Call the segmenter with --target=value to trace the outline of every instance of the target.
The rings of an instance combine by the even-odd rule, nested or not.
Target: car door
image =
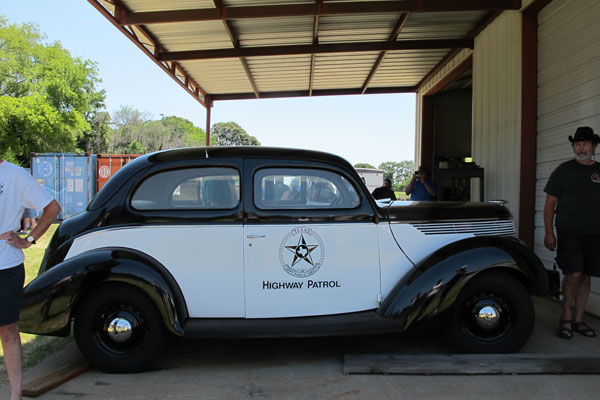
[[[182,291],[189,316],[195,318],[244,317],[243,239],[242,210],[239,167],[233,162],[216,163],[209,160],[204,164],[196,161],[193,166],[170,168],[155,173],[143,180],[133,193],[131,200],[131,213],[144,222],[127,229],[104,231],[89,237],[96,246],[117,246],[134,248],[152,257],[164,266],[172,275]]]
[[[244,225],[244,254],[245,306],[247,318],[293,317],[347,313],[377,308],[380,286],[377,228],[370,205],[362,199],[358,188],[350,179],[339,172],[314,166],[262,167],[255,161],[245,161],[246,188],[252,192],[245,197],[246,218]]]

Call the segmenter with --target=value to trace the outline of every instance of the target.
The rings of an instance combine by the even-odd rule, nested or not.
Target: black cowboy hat
[[[577,127],[576,131],[574,136],[568,136],[568,140],[572,143],[579,141],[589,141],[595,144],[600,143],[600,136],[594,133],[591,127]]]

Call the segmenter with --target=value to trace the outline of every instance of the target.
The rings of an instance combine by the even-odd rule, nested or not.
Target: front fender
[[[518,279],[533,294],[542,295],[547,293],[548,289],[547,277],[542,263],[529,249],[514,238],[492,237],[477,237],[462,240],[444,247],[417,265],[412,273],[399,282],[385,299],[378,312],[381,316],[398,320],[405,330],[416,322],[424,321],[441,314],[452,307],[463,287],[475,276],[486,271],[495,270],[502,270]]]
[[[66,260],[40,275],[25,287],[20,319],[20,330],[27,333],[66,336],[70,331],[70,320],[78,303],[86,293],[101,285],[109,283],[120,283],[130,285],[145,293],[155,304],[169,330],[178,335],[183,335],[183,322],[187,317],[187,310],[180,290],[173,277],[157,261],[142,253],[130,249],[114,248],[105,248],[87,252]]]

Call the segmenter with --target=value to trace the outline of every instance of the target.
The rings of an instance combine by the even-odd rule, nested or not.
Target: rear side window
[[[143,181],[132,196],[131,205],[134,209],[141,210],[204,209],[233,209],[240,203],[240,181],[239,172],[234,168],[211,167],[205,168],[194,168],[163,171],[151,176]]]
[[[360,198],[355,188],[345,177],[334,172],[315,169],[298,169],[275,168],[260,170],[254,177],[254,203],[260,209],[351,209],[360,206]]]

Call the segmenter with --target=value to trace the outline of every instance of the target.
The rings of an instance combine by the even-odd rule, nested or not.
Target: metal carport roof
[[[395,1],[323,0],[309,1],[293,0],[87,0],[190,94],[209,109],[214,101],[240,99],[330,95],[414,92],[456,52],[464,48],[472,48],[474,37],[502,11],[519,9],[521,2],[517,0],[405,0]]]

